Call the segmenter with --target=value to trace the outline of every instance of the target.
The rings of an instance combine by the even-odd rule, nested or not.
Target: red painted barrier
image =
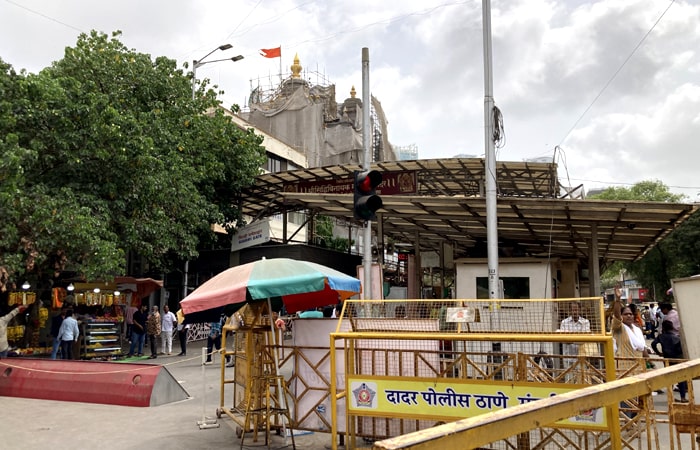
[[[159,365],[117,363],[84,361],[46,360],[41,359],[5,358],[0,361],[0,396],[17,397],[144,407],[175,401],[187,398],[187,394],[167,370]],[[154,390],[157,384],[166,385]],[[156,391],[163,395],[154,396]],[[172,383],[178,384],[174,389]]]

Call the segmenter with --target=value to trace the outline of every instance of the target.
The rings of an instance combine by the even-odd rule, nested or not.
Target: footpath
[[[164,366],[190,395],[190,399],[153,407],[130,407],[87,403],[54,401],[9,397],[0,397],[0,434],[3,450],[71,450],[93,448],[104,450],[159,450],[240,448],[240,440],[236,435],[237,424],[225,414],[217,420],[216,411],[220,402],[220,371],[219,354],[215,355],[214,364],[202,367],[201,358],[203,341],[189,343],[186,357],[161,355],[154,359],[143,358],[139,360],[129,359],[133,363],[156,364]],[[296,447],[300,449],[330,449],[331,437],[330,433],[313,433],[295,436]],[[244,449],[266,449],[264,432],[258,434],[258,441],[253,443],[252,432],[246,435]],[[291,448],[291,439],[272,433],[270,449]],[[201,429],[197,424],[205,416],[216,420],[220,427]],[[232,399],[225,398],[224,405],[231,407]],[[75,390],[80,390],[80,381],[76,378]],[[13,357],[2,361],[12,364]]]

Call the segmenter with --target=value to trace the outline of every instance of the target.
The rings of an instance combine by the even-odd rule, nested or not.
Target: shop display
[[[19,305],[29,305],[33,304],[36,300],[36,292],[26,291],[28,292],[10,292],[8,298],[8,306]]]
[[[121,356],[122,352],[122,348],[120,328],[120,321],[85,321],[81,323],[81,342],[80,357],[84,359],[98,358],[102,358],[106,359]]]

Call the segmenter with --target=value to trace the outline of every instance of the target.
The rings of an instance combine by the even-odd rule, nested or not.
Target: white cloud
[[[386,110],[392,144],[418,144],[420,157],[448,157],[458,153],[483,154],[483,117],[484,75],[481,0],[446,0],[436,5],[417,0],[395,2],[320,0],[254,0],[197,2],[192,0],[102,0],[64,0],[60,2],[30,1],[0,3],[0,57],[16,67],[35,72],[62,57],[64,48],[75,44],[79,30],[123,31],[122,42],[140,52],[177,59],[180,64],[199,58],[226,41],[235,45],[225,54],[217,52],[211,58],[245,55],[243,62],[209,64],[198,69],[198,77],[206,77],[226,91],[224,103],[244,103],[252,84],[276,82],[280,64],[286,73],[296,52],[313,81],[316,71],[335,84],[338,102],[348,97],[352,84],[361,96],[361,47],[370,48],[370,88]],[[698,110],[700,27],[700,6],[695,0],[676,1],[633,55],[634,49],[670,4],[670,0],[492,0],[493,72],[494,98],[504,117],[507,145],[497,154],[500,160],[518,160],[539,156],[552,156],[558,144],[564,150],[569,177],[586,181],[587,188],[608,183],[630,183],[656,178],[671,186],[688,186],[694,189],[673,188],[694,198],[700,188],[695,175],[700,156],[694,149],[700,133]],[[257,50],[282,45],[283,60],[261,58]]]

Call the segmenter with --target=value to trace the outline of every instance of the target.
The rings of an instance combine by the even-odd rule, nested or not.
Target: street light
[[[27,290],[31,287],[28,281],[26,281],[22,284],[23,294],[23,305],[26,305],[27,303]]]
[[[236,62],[245,58],[241,55],[238,55],[231,58],[226,58],[208,61],[203,61],[213,53],[218,50],[224,51],[234,47],[230,44],[224,44],[216,48],[211,51],[203,57],[198,60],[193,60],[193,64],[192,91],[192,100],[196,99],[195,98],[196,82],[196,70],[203,65],[218,62],[232,60],[230,61]]]

